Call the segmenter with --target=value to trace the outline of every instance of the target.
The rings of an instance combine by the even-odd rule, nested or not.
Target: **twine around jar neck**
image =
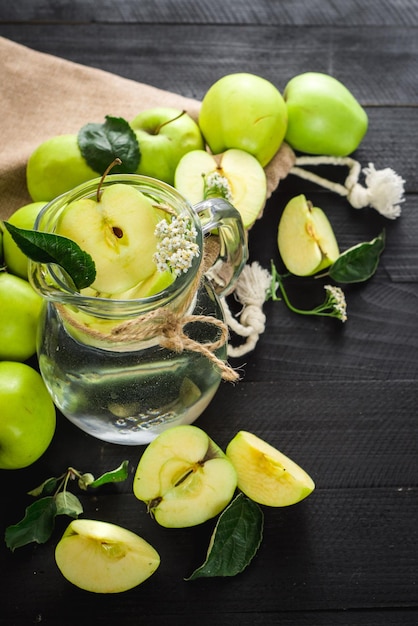
[[[234,382],[239,379],[239,374],[227,363],[215,355],[215,351],[227,343],[229,335],[228,325],[214,316],[187,313],[191,306],[198,290],[203,276],[213,264],[219,253],[219,242],[216,237],[210,236],[205,241],[202,261],[198,271],[179,310],[174,311],[167,306],[157,308],[149,312],[116,324],[111,330],[107,332],[86,326],[71,315],[63,304],[56,305],[62,317],[75,328],[95,339],[116,343],[135,341],[145,341],[151,336],[156,338],[160,346],[178,353],[188,350],[202,354],[216,366],[220,372],[223,380]],[[197,341],[188,336],[185,331],[185,326],[197,322],[210,324],[220,330],[220,335],[217,340],[203,343]]]

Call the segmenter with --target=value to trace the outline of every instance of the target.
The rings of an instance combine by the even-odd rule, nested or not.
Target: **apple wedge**
[[[56,564],[65,578],[71,583],[84,590],[97,593],[117,593],[126,591],[140,584],[151,576],[156,570],[160,563],[160,558],[155,549],[142,538],[127,529],[107,522],[85,519],[76,519],[70,523],[56,547],[55,554]]]
[[[282,259],[288,271],[298,276],[308,276],[316,273],[330,266],[339,256],[339,248],[331,224],[322,209],[315,207],[302,194],[292,198],[287,204],[282,214],[278,228],[278,248]]]
[[[133,490],[136,497],[147,504],[148,510],[160,525],[169,528],[177,528],[188,527],[200,524],[212,518],[222,511],[231,501],[237,485],[237,476],[234,467],[223,451],[214,443],[204,431],[193,425],[180,425],[163,431],[146,448],[139,462],[133,482]]]
[[[227,446],[226,453],[236,469],[238,478],[238,487],[247,497],[260,504],[273,507],[282,507],[292,505],[306,498],[313,490],[315,486],[313,481],[307,473],[293,461],[269,444],[255,435],[245,431],[239,431]]]
[[[105,187],[99,201],[93,198],[85,198],[71,202],[64,210],[59,219],[56,232],[71,239],[92,256],[96,266],[96,278],[91,286],[96,292],[106,294],[118,293],[130,289],[153,274],[157,270],[153,258],[157,245],[155,228],[160,218],[157,211],[147,197],[132,186],[120,182]]]
[[[214,156],[204,150],[194,150],[187,153],[180,161],[176,169],[174,183],[175,187],[188,199],[191,204],[195,204],[209,197],[221,196],[230,201],[240,213],[243,222],[244,228],[249,229],[260,214],[266,201],[267,185],[265,171],[256,158],[250,154],[240,149],[230,149],[221,154]]]

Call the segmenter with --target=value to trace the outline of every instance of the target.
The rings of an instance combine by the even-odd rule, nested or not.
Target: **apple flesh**
[[[0,469],[20,469],[31,465],[41,457],[50,445],[54,435],[56,423],[56,411],[54,405],[41,376],[35,369],[24,363],[2,360],[0,364]]]
[[[157,244],[155,228],[160,218],[157,211],[146,196],[130,185],[116,183],[106,187],[101,195],[99,202],[92,198],[85,198],[71,202],[65,209],[58,220],[56,232],[71,239],[92,256],[96,266],[96,277],[91,287],[100,295],[114,294],[128,290],[149,277],[157,270],[153,258]]]
[[[288,123],[285,140],[294,150],[316,155],[347,156],[357,149],[363,138],[368,128],[368,118],[365,111],[350,91],[339,81],[330,75],[314,72],[308,72],[293,77],[286,86],[283,94],[287,109],[288,117]]]
[[[26,280],[28,279],[28,258],[17,245],[9,232],[5,230],[3,236],[3,247],[4,261],[8,271]],[[30,203],[21,207],[14,212],[8,220],[11,224],[24,229],[33,229],[36,218],[41,210],[47,203],[42,201]]]
[[[114,524],[100,521],[85,519],[76,519],[71,522],[65,531],[55,550],[55,558],[57,566],[65,578],[74,585],[84,590],[96,593],[117,593],[126,591],[140,584],[150,577],[158,569],[160,562],[160,558],[156,550],[142,538],[130,531]]]
[[[159,179],[173,186],[175,169],[182,156],[191,150],[203,149],[204,145],[203,138],[198,125],[186,112],[170,107],[157,107],[152,109],[148,109],[138,114],[132,121],[130,125],[135,132],[139,145],[141,156],[137,173]]]
[[[278,228],[278,247],[282,260],[289,272],[298,276],[308,276],[316,273],[330,266],[339,256],[339,247],[331,225],[325,213],[319,207],[313,207],[311,202],[307,201],[305,196],[302,194],[291,199],[287,204],[282,214]]]
[[[230,148],[237,148],[248,152],[257,158],[263,167],[269,162],[278,150],[284,138],[287,126],[287,111],[283,97],[276,87],[269,81],[259,76],[248,73],[237,73],[224,76],[214,83],[209,89],[204,96],[199,114],[199,125],[206,141],[212,153],[219,154]]]
[[[91,169],[83,157],[79,148],[77,135],[71,134],[65,134],[52,137],[43,142],[33,151],[28,160],[26,172],[27,188],[33,201],[49,201],[70,190],[82,183],[97,177],[98,173]]]
[[[292,505],[304,499],[313,491],[315,486],[311,477],[297,464],[275,448],[255,435],[246,431],[240,431],[227,446],[226,453],[236,469],[238,478],[238,488],[251,499],[260,504],[273,507],[282,507]]]
[[[182,157],[176,169],[174,185],[189,201],[193,205],[205,199],[208,191],[211,197],[219,195],[229,200],[239,212],[243,222],[244,228],[249,229],[260,214],[265,204],[267,191],[267,184],[265,171],[257,159],[247,152],[237,149],[229,149],[224,153],[214,156],[203,150],[192,151]],[[217,190],[216,186],[220,179],[222,189]]]
[[[159,524],[168,528],[188,527],[200,524],[212,518],[222,511],[231,501],[237,485],[237,477],[233,465],[216,443],[214,443],[204,431],[194,425],[180,425],[163,431],[147,446],[139,462],[134,479],[133,488],[136,497],[147,504],[148,510]]]

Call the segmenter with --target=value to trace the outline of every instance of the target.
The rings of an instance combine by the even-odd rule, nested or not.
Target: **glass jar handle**
[[[200,219],[203,235],[208,235],[214,230],[219,240],[219,255],[206,274],[212,282],[215,291],[218,295],[222,296],[232,291],[237,280],[248,258],[247,233],[245,229],[239,212],[233,205],[223,198],[210,198],[194,205],[193,209]]]

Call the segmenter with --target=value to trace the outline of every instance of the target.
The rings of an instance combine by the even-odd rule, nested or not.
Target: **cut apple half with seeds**
[[[284,208],[278,227],[278,247],[282,260],[288,271],[297,276],[309,276],[327,268],[336,261],[340,254],[338,244],[330,222],[322,209],[316,207],[302,194],[292,198]]]
[[[252,433],[240,431],[227,446],[226,453],[236,469],[238,478],[238,487],[247,497],[260,504],[273,507],[282,507],[292,505],[306,498],[313,490],[315,486],[311,477],[298,465],[278,450]]]
[[[266,174],[259,162],[254,156],[240,149],[230,149],[219,155],[212,155],[204,150],[193,150],[182,157],[176,169],[174,185],[189,201],[193,205],[209,197],[221,196],[228,200],[239,212],[243,222],[244,228],[249,229],[260,214],[266,201],[267,187]]]
[[[160,557],[154,548],[141,537],[126,529],[111,523],[86,519],[76,519],[70,523],[56,547],[55,554],[56,563],[63,576],[70,582],[76,586],[87,591],[98,593],[116,593],[126,591],[142,583],[154,573],[160,564]]]
[[[237,476],[233,465],[216,443],[214,443],[204,431],[194,425],[181,425],[164,430],[147,446],[138,464],[133,485],[134,494],[140,500],[146,503],[150,513],[161,526],[174,528],[187,527],[200,524],[212,518],[222,511],[231,501],[237,485]]]

